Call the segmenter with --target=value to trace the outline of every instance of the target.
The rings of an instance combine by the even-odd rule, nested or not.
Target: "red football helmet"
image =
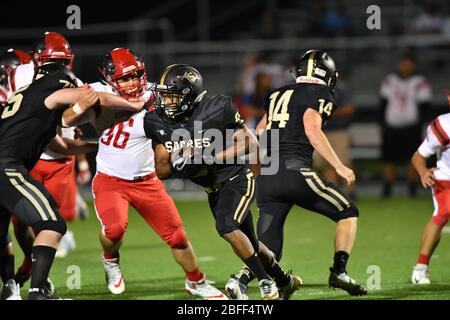
[[[54,32],[45,32],[43,41],[38,44],[36,48],[35,54],[35,58],[38,65],[39,66],[47,62],[57,62],[65,65],[71,69],[73,64],[74,54],[72,50],[68,41],[61,34]]]
[[[17,49],[10,49],[0,54],[0,86],[4,87],[7,90],[12,90],[14,93],[15,89],[16,91],[14,78],[15,76],[15,71],[18,66],[23,64],[27,64],[32,62],[32,58],[27,52]]]
[[[105,81],[114,88],[115,91],[121,96],[125,98],[134,98],[141,97],[145,92],[147,85],[147,76],[144,62],[130,50],[125,48],[117,48],[107,53],[104,59],[102,65],[99,69]]]

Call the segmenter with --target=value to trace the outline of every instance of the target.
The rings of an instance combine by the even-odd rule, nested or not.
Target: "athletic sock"
[[[14,255],[0,255],[0,272],[1,278],[4,284],[6,284],[7,280],[14,279]]]
[[[246,286],[255,278],[254,274],[251,271],[247,266],[245,266],[238,272],[240,273],[236,274],[236,278],[238,279],[240,283]]]
[[[274,258],[272,264],[272,265],[266,269],[268,274],[274,279],[278,287],[283,287],[289,284],[290,280],[290,278],[281,268],[278,263]]]
[[[418,264],[429,265],[430,257],[431,259],[430,255],[426,255],[420,254],[417,261]]]
[[[349,254],[347,252],[343,251],[337,251],[334,256],[334,260],[333,269],[340,274],[341,273],[346,272],[346,266],[349,258]]]
[[[31,274],[32,264],[31,259],[29,256],[25,256],[21,266],[18,269],[19,272],[21,273],[30,275]]]
[[[33,246],[32,251],[32,273],[31,284],[30,288],[41,288],[45,286],[55,255],[57,249],[51,248],[53,247],[38,245],[40,246]]]
[[[264,279],[270,279],[269,275],[266,272],[264,268],[262,263],[255,252],[253,255],[248,258],[243,260],[243,261],[248,267],[259,281],[263,280]]]
[[[382,197],[390,197],[392,193],[392,184],[387,182],[384,182],[383,187]]]
[[[105,251],[103,253],[103,258],[106,260],[110,260],[114,259],[119,258],[119,254],[118,252],[115,256],[111,255]]]
[[[192,282],[196,282],[200,281],[204,278],[204,274],[202,273],[198,267],[196,267],[198,268],[191,272],[185,272],[186,279]]]

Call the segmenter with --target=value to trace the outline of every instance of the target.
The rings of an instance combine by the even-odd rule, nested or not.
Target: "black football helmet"
[[[301,76],[310,77],[316,78],[321,80],[333,90],[335,85],[338,78],[338,74],[336,70],[336,66],[334,60],[325,51],[313,49],[306,52],[300,58],[296,63],[293,73],[296,79]]]
[[[36,69],[33,77],[33,81],[34,81],[38,80],[47,75],[57,73],[62,73],[64,76],[64,80],[67,80],[71,85],[71,87],[78,87],[77,80],[76,76],[74,74],[69,67],[63,64],[55,62],[48,62],[41,65]]]
[[[195,107],[202,99],[206,92],[203,88],[203,80],[201,75],[197,69],[185,64],[174,64],[167,67],[162,74],[158,85],[156,86],[155,91],[159,93],[159,96],[155,104],[155,108],[157,108],[161,111],[162,115],[176,122],[182,121],[185,117],[189,115]],[[165,105],[165,100],[168,96],[171,98],[172,103],[169,105]]]

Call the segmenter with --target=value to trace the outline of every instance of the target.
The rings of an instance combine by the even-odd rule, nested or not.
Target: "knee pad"
[[[166,241],[169,246],[174,249],[186,249],[188,245],[188,239],[184,230],[183,226],[180,225],[170,236]]]
[[[115,224],[106,225],[104,228],[104,233],[106,237],[112,241],[118,241],[122,238],[125,233],[127,225],[126,224],[118,223],[113,223]]]
[[[67,226],[64,220],[63,219],[59,219],[55,221],[51,220],[51,221],[48,220],[44,221],[40,221],[34,225],[32,226],[34,231],[36,235],[42,231],[46,230],[53,231],[57,232],[63,235],[65,234],[67,230]]]
[[[441,229],[446,225],[448,221],[448,217],[446,216],[440,215],[436,215],[432,217],[433,222]]]

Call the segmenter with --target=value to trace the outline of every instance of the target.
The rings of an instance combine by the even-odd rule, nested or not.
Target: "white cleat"
[[[125,284],[123,276],[121,270],[119,262],[119,258],[109,259],[104,259],[103,257],[103,262],[105,271],[105,275],[107,286],[111,293],[116,294],[122,294],[125,290]]]
[[[248,300],[247,288],[248,287],[243,284],[239,282],[240,281],[233,276],[228,280],[228,281],[225,287],[225,288],[231,300]]]
[[[428,272],[428,266],[423,264],[416,264],[418,265],[414,266],[413,271],[411,276],[411,280],[413,284],[422,285],[428,285],[431,283]]]
[[[186,278],[185,288],[187,292],[193,295],[199,296],[206,300],[228,300],[228,298],[219,290],[215,287],[204,277],[202,280],[196,282],[194,281],[190,281]]]
[[[62,237],[56,253],[55,257],[59,258],[63,258],[67,256],[71,251],[75,250],[76,246],[76,242],[75,241],[73,232],[68,230],[64,236]]]
[[[259,286],[262,300],[279,300],[279,293],[275,281],[267,279],[262,279],[264,280],[259,281]]]
[[[0,299],[3,300],[22,300],[20,293],[20,287],[18,283],[17,285],[14,279],[10,279],[4,285],[2,290]]]

